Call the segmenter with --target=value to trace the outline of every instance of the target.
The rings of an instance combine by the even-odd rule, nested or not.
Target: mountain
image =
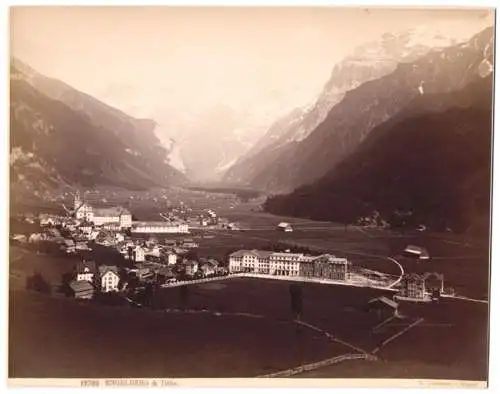
[[[320,129],[328,129],[327,133],[334,135],[339,125],[349,127],[356,122],[357,110],[356,96],[349,94],[370,82],[376,81],[392,74],[410,64],[418,64],[418,60],[427,56],[431,58],[436,51],[466,40],[465,35],[450,37],[443,35],[441,26],[420,27],[396,34],[385,34],[380,40],[368,43],[355,49],[353,53],[334,67],[331,76],[314,106],[303,112],[294,110],[291,114],[276,123],[289,125],[280,128],[280,132],[273,126],[258,144],[259,148],[252,149],[253,153],[244,157],[228,170],[224,178],[227,182],[249,184],[254,187],[284,191],[289,191],[300,185],[319,178],[330,168],[328,163],[318,165],[318,172],[312,171],[310,178],[301,174],[287,173],[289,167],[302,167],[302,147],[310,143],[308,139]],[[341,131],[336,141],[329,142],[322,148],[327,149],[332,143],[333,151],[328,156],[333,159],[332,167],[345,154],[333,146],[340,145],[342,151],[353,143],[357,144],[369,130],[364,130],[349,137],[351,141],[345,141]],[[386,112],[384,108],[379,108],[376,102],[363,101],[368,107],[359,111],[369,117],[374,115],[374,119],[368,121],[368,127],[376,126],[377,111]],[[387,95],[400,94],[388,90]],[[337,107],[341,107],[335,114],[331,114]],[[386,78],[377,87],[387,83]],[[425,75],[421,75],[421,79],[418,83],[425,79]],[[308,156],[306,160],[310,160],[312,156]]]
[[[376,127],[353,154],[317,182],[299,188],[289,195],[270,197],[265,204],[265,209],[273,213],[352,223],[364,218],[378,218],[379,223],[386,221],[393,225],[405,224],[415,226],[422,224],[440,230],[487,232],[489,227],[492,121],[492,75],[475,80],[459,91],[419,95],[412,100],[409,105],[388,121]]]
[[[99,185],[111,185],[132,188],[144,188],[182,183],[187,180],[183,174],[169,165],[169,152],[161,145],[154,133],[156,123],[149,119],[135,119],[58,80],[45,77],[15,58],[11,63],[10,82],[11,152],[11,185],[25,187],[33,190],[44,187],[53,187],[64,184],[80,184],[89,187]]]

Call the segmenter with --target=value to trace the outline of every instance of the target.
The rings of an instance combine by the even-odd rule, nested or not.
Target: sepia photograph
[[[490,295],[494,101],[495,9],[491,7],[287,6],[12,6],[8,8],[7,157],[6,305],[8,386],[130,387],[217,386],[294,387],[417,387],[486,388],[490,379]]]

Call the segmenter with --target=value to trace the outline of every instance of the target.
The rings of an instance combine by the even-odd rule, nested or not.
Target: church
[[[74,199],[74,214],[76,219],[83,220],[87,222],[92,223],[97,226],[100,226],[108,224],[118,224],[120,228],[132,228],[132,216],[129,210],[122,207],[95,208],[82,200],[79,194],[77,194]]]

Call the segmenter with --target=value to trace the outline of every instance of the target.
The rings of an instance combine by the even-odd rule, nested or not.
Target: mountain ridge
[[[60,81],[45,77],[16,59],[11,62],[11,158],[14,151],[14,159],[11,163],[11,180],[14,185],[35,189],[33,182],[52,187],[64,184],[82,184],[89,185],[102,184],[117,185],[130,188],[141,188],[186,182],[184,175],[167,164],[166,158],[167,152],[160,145],[153,132],[156,123],[149,119],[135,119]]]
[[[450,228],[454,231],[487,231],[490,204],[492,100],[492,75],[482,79],[477,79],[459,91],[435,94],[427,97],[419,96],[393,118],[376,127],[355,151],[325,176],[313,184],[302,186],[290,194],[271,197],[265,203],[266,210],[275,213],[342,222],[346,224],[376,218],[379,224],[384,221],[396,226],[402,224],[416,226],[422,224],[441,231]]]
[[[406,37],[396,37],[392,34],[387,34],[382,42],[369,43],[359,47],[349,56],[333,68],[331,75],[315,105],[303,115],[303,119],[298,122],[302,128],[309,131],[304,133],[305,138],[295,138],[290,135],[301,131],[293,130],[297,122],[291,122],[291,130],[285,131],[281,138],[281,143],[270,143],[255,154],[244,157],[228,170],[224,178],[228,182],[237,182],[260,188],[269,188],[279,191],[289,191],[302,183],[300,181],[287,186],[288,181],[284,182],[277,181],[276,186],[271,178],[278,178],[268,173],[270,169],[272,173],[276,164],[289,162],[296,152],[296,148],[319,129],[329,115],[324,112],[330,112],[348,98],[348,93],[354,91],[369,82],[373,82],[392,74],[397,70],[439,49],[427,47],[418,44],[413,48],[406,48],[407,43],[412,39],[411,33]],[[390,49],[383,49],[388,55],[384,57],[380,55],[379,49],[385,45]],[[373,68],[371,62],[374,59],[385,66]],[[370,64],[359,63],[357,59],[363,59]],[[440,43],[449,42],[457,42],[450,39]],[[279,174],[283,176],[287,172],[282,170]],[[366,55],[367,48],[372,50]],[[345,73],[340,72],[343,68]],[[403,55],[404,51],[408,52]]]
[[[348,91],[340,102],[332,108],[323,122],[305,140],[288,144],[284,149],[267,152],[267,159],[259,161],[260,171],[248,182],[252,187],[280,192],[289,192],[299,186],[313,182],[324,175],[344,158],[349,155],[374,127],[388,119],[410,102],[415,96],[436,91],[447,91],[460,89],[473,79],[484,74],[478,69],[486,58],[489,65],[493,63],[491,45],[493,39],[491,27],[476,35],[466,42],[437,51],[432,51],[410,63],[400,63],[393,72],[378,79],[367,81],[355,89]]]

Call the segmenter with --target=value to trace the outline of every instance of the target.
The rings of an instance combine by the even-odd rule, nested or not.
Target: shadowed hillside
[[[471,84],[459,92],[417,97],[411,105],[389,121],[376,128],[354,153],[318,182],[298,189],[289,195],[270,197],[264,206],[269,212],[351,223],[377,212],[393,225],[412,225],[425,224],[440,229],[451,228],[456,231],[487,231],[489,210],[491,146],[491,118],[492,78],[488,77]]]

